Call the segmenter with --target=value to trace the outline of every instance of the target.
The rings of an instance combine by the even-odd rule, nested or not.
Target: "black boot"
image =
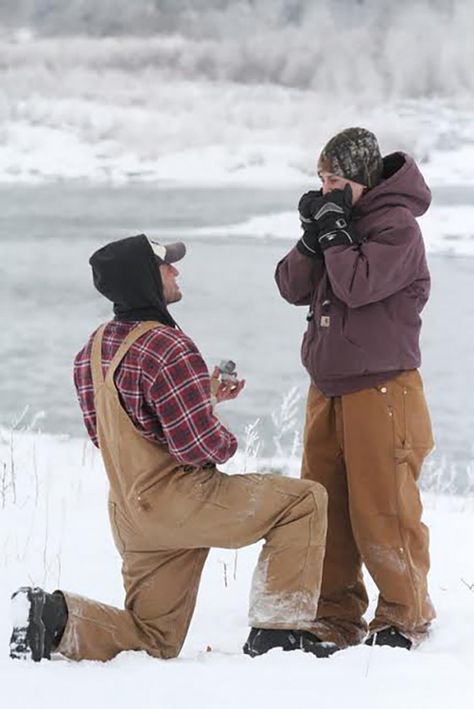
[[[376,632],[369,636],[365,642],[368,645],[387,646],[395,648],[401,648],[410,650],[412,646],[412,642],[395,628],[393,626]]]
[[[315,635],[306,631],[278,629],[268,629],[252,628],[243,649],[244,654],[254,657],[264,654],[274,648],[280,648],[286,651],[300,650],[311,653],[318,657],[325,658],[330,656],[339,649],[334,643],[323,642]]]
[[[37,587],[22,587],[12,595],[13,619],[13,630],[10,641],[10,658],[31,659],[36,662],[51,658],[51,652],[55,650],[59,644],[65,628],[68,615],[66,603],[63,594],[59,591],[50,594]]]

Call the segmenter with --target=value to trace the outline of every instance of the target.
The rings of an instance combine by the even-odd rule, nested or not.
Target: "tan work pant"
[[[329,399],[311,385],[307,404],[302,477],[320,482],[328,491],[328,534],[316,633],[342,646],[361,643],[368,629],[363,618],[368,602],[361,569],[364,563],[380,592],[374,620],[369,624],[370,633],[393,625],[416,643],[422,639],[435,615],[427,590],[427,574],[429,569],[428,530],[421,521],[422,509],[417,482],[424,458],[433,446],[430,420],[419,371],[410,370],[381,386]]]
[[[123,579],[126,592],[125,611],[65,592],[69,618],[58,652],[72,659],[109,660],[122,650],[144,650],[155,657],[170,658],[178,654],[184,641],[193,612],[202,570],[210,547],[238,548],[265,539],[253,580],[250,598],[249,624],[257,627],[284,628],[311,628],[315,618],[320,590],[326,531],[327,494],[321,486],[312,482],[269,475],[226,475],[214,469],[195,470],[190,473],[179,467],[164,477],[150,491],[140,494],[140,515],[131,514],[112,501],[109,508],[115,542],[123,560]]]

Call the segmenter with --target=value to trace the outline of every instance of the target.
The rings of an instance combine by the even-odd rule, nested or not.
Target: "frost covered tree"
[[[69,34],[112,35],[163,33],[175,32],[200,37],[235,35],[242,37],[269,29],[298,28],[304,33],[310,22],[327,13],[344,25],[378,22],[382,26],[389,28],[394,16],[412,13],[414,17],[421,12],[430,17],[447,19],[470,5],[469,0],[398,0],[396,4],[391,0],[286,0],[136,0],[69,0],[66,4],[61,0],[2,0],[0,7],[0,25],[7,27],[29,27],[38,32],[51,35]]]

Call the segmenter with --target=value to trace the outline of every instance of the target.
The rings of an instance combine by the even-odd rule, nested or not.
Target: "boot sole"
[[[10,658],[15,659],[32,660],[37,663],[44,658],[49,659],[45,653],[45,628],[42,618],[42,614],[45,601],[45,593],[41,588],[22,587],[12,595],[13,629],[10,641]]]

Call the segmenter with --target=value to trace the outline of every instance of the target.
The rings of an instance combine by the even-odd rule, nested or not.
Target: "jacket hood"
[[[356,204],[354,210],[355,214],[360,216],[380,208],[391,207],[405,207],[412,213],[414,217],[418,217],[425,213],[431,202],[431,192],[413,158],[402,152],[395,152],[383,158],[383,172],[381,182],[375,187],[364,194]]]
[[[158,259],[155,255],[148,239],[143,233],[113,242],[101,248],[92,255],[89,261],[92,268],[94,285],[101,294],[113,303],[113,308],[116,319],[129,321],[142,320],[155,320],[173,327],[177,325],[169,312],[163,298],[163,289]]]

